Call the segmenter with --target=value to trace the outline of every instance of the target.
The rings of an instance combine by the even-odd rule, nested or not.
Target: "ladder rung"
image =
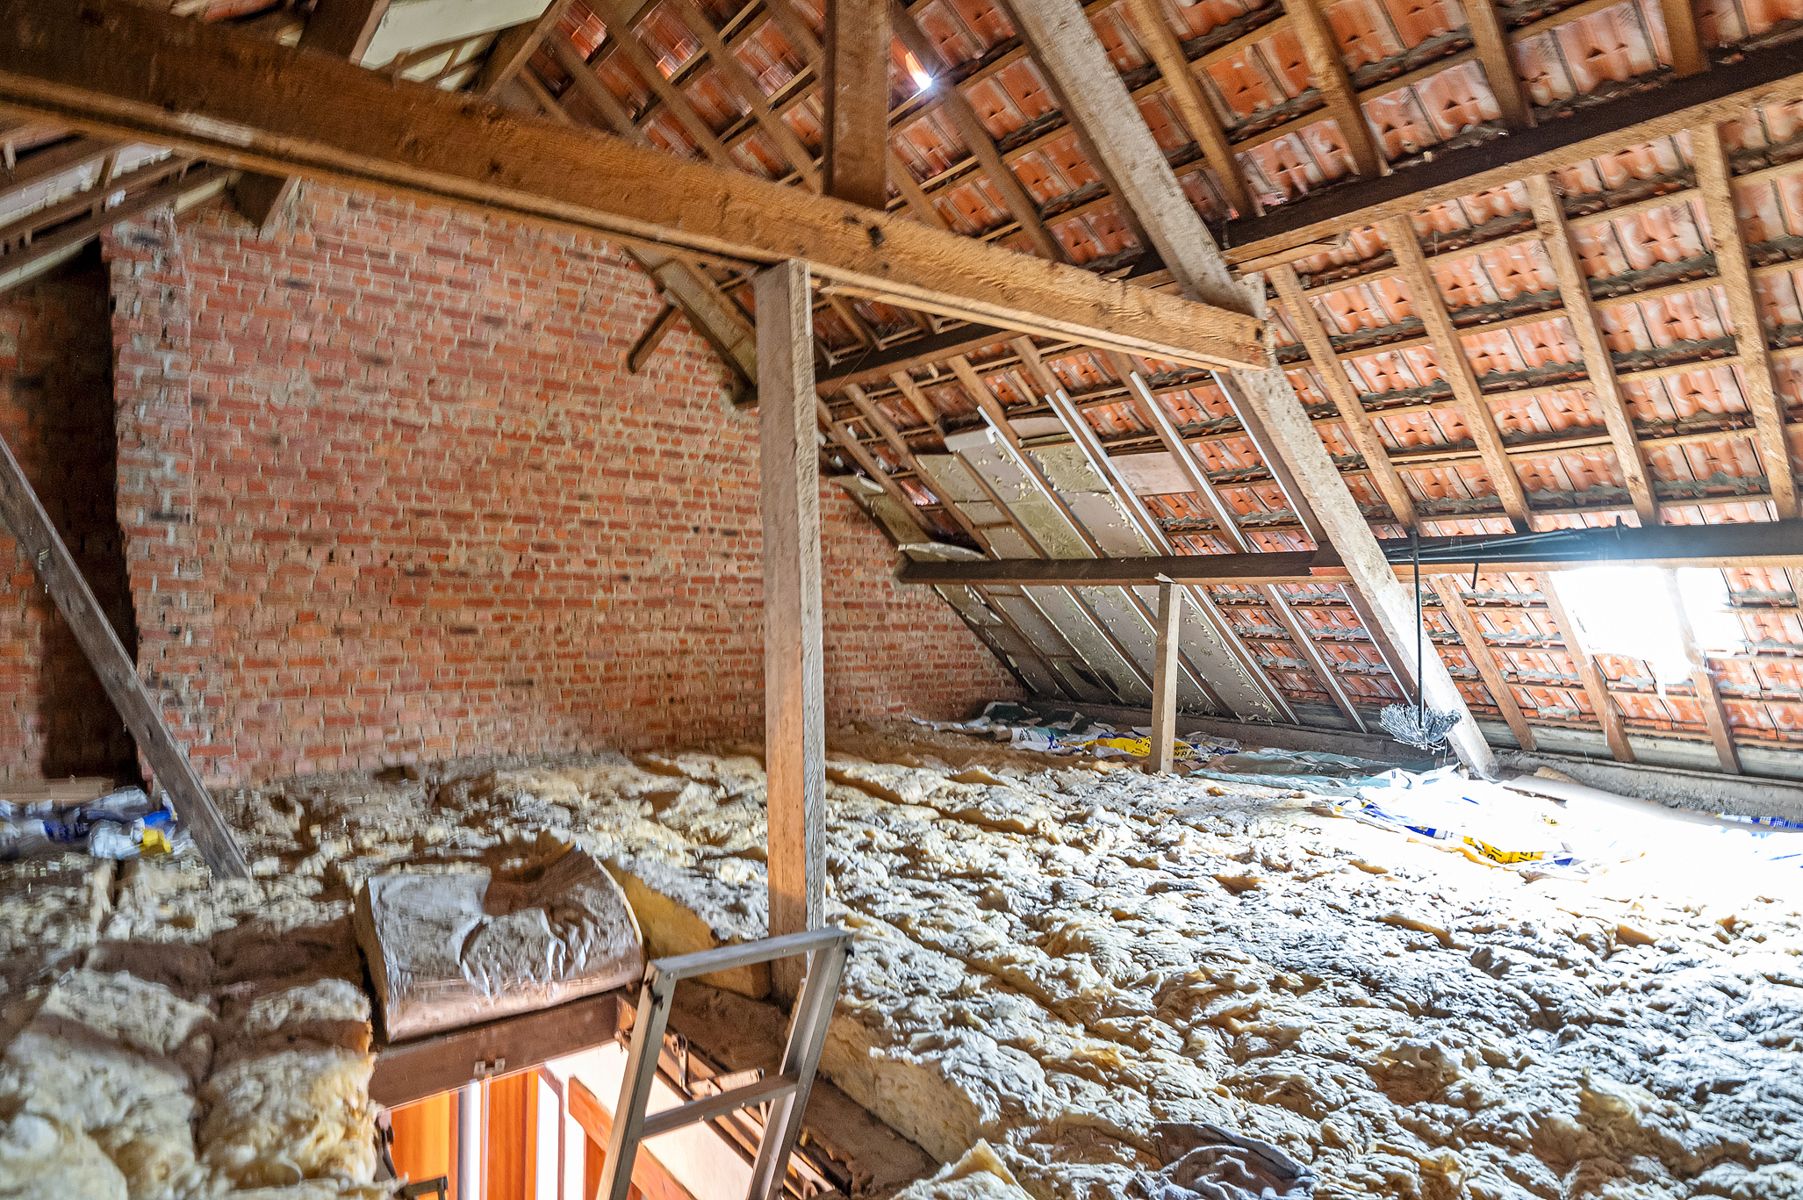
[[[772,1100],[794,1091],[799,1083],[793,1076],[779,1074],[714,1095],[696,1099],[647,1115],[644,1120],[640,1136],[647,1139],[683,1126],[701,1122],[726,1113]]]

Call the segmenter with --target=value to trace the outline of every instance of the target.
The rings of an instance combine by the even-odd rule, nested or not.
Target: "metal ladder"
[[[639,1144],[645,1139],[747,1107],[770,1102],[747,1200],[777,1200],[799,1131],[853,936],[846,930],[826,928],[652,960],[641,988],[627,1064],[595,1200],[627,1200]],[[697,976],[804,955],[808,958],[806,974],[794,1007],[780,1072],[758,1081],[651,1113],[646,1113],[677,982]]]

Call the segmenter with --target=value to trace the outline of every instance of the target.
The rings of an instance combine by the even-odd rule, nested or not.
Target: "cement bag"
[[[618,883],[589,855],[573,849],[547,865],[500,877],[488,872],[454,874],[392,873],[371,877],[358,897],[356,928],[391,1042],[564,1002],[641,981],[645,963],[639,927]]]

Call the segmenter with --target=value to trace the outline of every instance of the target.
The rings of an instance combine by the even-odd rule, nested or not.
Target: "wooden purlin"
[[[1554,271],[1566,315],[1582,352],[1582,361],[1638,519],[1643,524],[1655,524],[1660,520],[1651,482],[1651,473],[1633,425],[1632,412],[1620,388],[1611,354],[1591,303],[1588,279],[1571,244],[1561,204],[1549,179],[1544,176],[1529,176],[1524,183],[1544,249]]]

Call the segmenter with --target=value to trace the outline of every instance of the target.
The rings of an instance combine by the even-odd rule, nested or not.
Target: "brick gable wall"
[[[113,414],[105,278],[96,254],[56,274],[0,294],[0,429],[116,627],[126,631],[128,647],[133,623],[114,508]],[[14,541],[0,527],[0,560],[6,574],[0,584],[0,780],[27,781],[73,774],[129,774],[133,769],[132,744],[81,652]]]
[[[227,781],[483,753],[662,744],[761,734],[761,605],[755,415],[731,410],[723,371],[703,342],[679,325],[640,377],[624,373],[622,354],[660,305],[646,280],[605,243],[447,211],[308,187],[295,231],[262,242],[224,208],[121,225],[104,243],[113,293],[119,482],[118,515],[137,615],[140,661],[209,780]],[[828,715],[834,722],[897,714],[950,716],[1017,687],[935,594],[894,584],[888,541],[835,486],[822,489]]]

